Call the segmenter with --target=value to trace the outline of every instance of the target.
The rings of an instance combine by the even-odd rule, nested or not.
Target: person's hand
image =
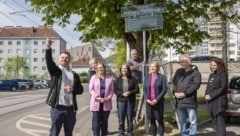
[[[124,97],[128,97],[130,94],[130,92],[129,91],[125,91],[123,94]]]
[[[152,101],[148,99],[147,98],[146,102],[151,105],[152,105]]]
[[[156,105],[157,104],[157,100],[155,99],[153,100],[152,101],[152,105]]]
[[[66,86],[64,86],[64,91],[69,92],[67,93],[71,93],[73,91],[73,87],[68,85]]]
[[[206,95],[205,98],[205,100],[210,101],[211,99],[210,95]]]
[[[178,92],[174,93],[175,97],[179,99],[186,97],[184,96],[186,95],[182,92]]]
[[[47,38],[45,43],[48,50],[49,48],[50,50],[52,43],[52,41],[48,38]]]

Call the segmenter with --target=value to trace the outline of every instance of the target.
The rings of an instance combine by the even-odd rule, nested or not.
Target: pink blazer
[[[99,111],[100,103],[101,102],[96,101],[96,97],[100,96],[100,80],[101,79],[97,78],[94,74],[91,78],[89,85],[89,91],[91,95],[90,104],[90,110],[93,111]],[[112,99],[114,87],[114,83],[112,77],[107,76],[105,79],[105,97],[103,98],[109,98],[109,101],[105,102],[104,101],[104,105],[103,110],[106,111],[110,111],[112,108]]]

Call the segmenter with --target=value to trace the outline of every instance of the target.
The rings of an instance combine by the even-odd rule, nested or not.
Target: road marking
[[[42,117],[47,115],[45,114],[35,114],[33,115],[28,115],[22,118],[16,122],[16,126],[19,130],[32,136],[42,136],[42,134],[50,135],[49,134],[49,130],[51,126],[48,124],[52,124],[50,122],[50,116],[49,118],[45,117]],[[47,121],[48,122],[42,123],[31,121],[29,121],[29,119],[35,119]],[[27,124],[32,126],[30,127],[36,127],[36,129],[30,129],[25,127],[27,126],[23,127],[23,124]],[[43,127],[44,130],[40,129],[39,128],[39,127]]]
[[[49,135],[49,130],[51,127],[51,122],[50,115],[48,114],[31,114],[19,119],[16,123],[16,127],[21,131],[32,136],[38,136]],[[89,107],[90,106],[86,106],[76,112],[79,114],[88,109]],[[31,128],[32,129],[28,128],[27,127],[28,124]],[[41,123],[40,124],[39,120],[44,121]],[[39,129],[39,127],[42,127],[42,129]],[[34,119],[38,121],[33,121]]]

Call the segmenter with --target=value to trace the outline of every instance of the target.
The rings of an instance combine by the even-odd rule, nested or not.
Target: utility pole
[[[222,27],[223,41],[222,52],[222,56],[224,60],[225,64],[227,70],[226,71],[227,76],[228,74],[228,49],[227,34],[227,27],[226,20],[223,20],[222,23]]]

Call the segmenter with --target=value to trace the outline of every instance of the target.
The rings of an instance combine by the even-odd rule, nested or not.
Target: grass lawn
[[[178,129],[177,124],[175,120],[175,115],[174,115],[175,113],[171,111],[168,111],[164,113],[165,129],[165,134],[169,136],[176,136],[180,135],[178,133]],[[197,112],[198,122],[201,122],[206,120],[210,118],[210,116],[208,112],[207,113],[206,109],[198,109]],[[135,134],[136,135],[141,135],[145,134],[145,127],[144,118],[141,122],[140,121],[136,127]],[[199,97],[198,99],[198,103],[201,104],[205,104],[205,99],[203,97]],[[169,97],[168,97],[164,99],[168,102],[172,99]]]

